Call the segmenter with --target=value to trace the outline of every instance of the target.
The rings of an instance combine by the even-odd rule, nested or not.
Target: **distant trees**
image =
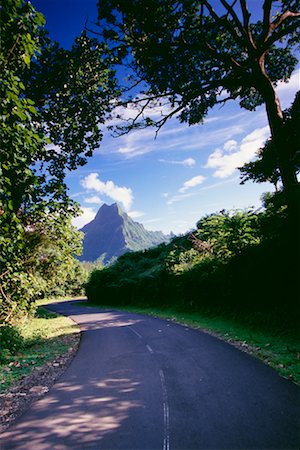
[[[206,242],[210,244],[213,253],[216,257],[226,259],[233,256],[238,255],[246,248],[252,245],[256,245],[260,243],[262,238],[259,224],[260,216],[251,211],[244,212],[240,211],[230,212],[222,211],[218,214],[213,214],[203,218],[197,223],[197,229],[194,235],[195,237],[194,244],[197,248],[197,240]]]
[[[201,123],[209,110],[216,105],[221,105],[231,100],[239,101],[241,107],[253,111],[258,105],[265,104],[271,132],[272,143],[295,234],[300,228],[300,188],[292,155],[299,151],[294,147],[300,143],[289,140],[290,133],[276,91],[277,82],[289,79],[298,61],[297,53],[300,37],[300,0],[266,0],[257,2],[217,0],[213,2],[206,0],[189,0],[185,1],[165,0],[134,1],[102,0],[98,3],[100,24],[104,27],[104,36],[114,49],[119,60],[123,60],[135,74],[133,84],[136,90],[139,84],[142,95],[127,100],[140,105],[136,118],[126,128],[154,125],[159,129],[170,118],[177,115],[179,120],[191,124]],[[145,116],[145,111],[155,102],[162,106],[169,106],[156,122]],[[259,10],[261,17],[255,18]]]
[[[285,209],[274,209],[269,202],[265,211],[223,211],[199,219],[196,230],[183,236],[174,238],[171,242],[146,251],[125,254],[113,265],[102,270],[93,271],[85,289],[89,300],[97,304],[127,307],[131,305],[142,308],[157,307],[180,312],[195,312],[235,316],[254,325],[258,322],[268,325],[270,321],[274,321],[280,329],[297,327],[298,300],[297,296],[298,286],[294,281],[287,249],[281,237],[285,230]],[[285,261],[284,265],[278,264],[278,260]]]
[[[64,179],[67,172],[85,163],[102,138],[102,126],[110,110],[111,100],[117,93],[114,80],[114,72],[109,68],[110,60],[108,53],[103,57],[103,46],[83,34],[75,42],[71,50],[64,50],[56,43],[51,42],[44,28],[45,18],[34,9],[30,2],[23,0],[5,0],[1,6],[1,46],[0,53],[1,75],[1,88],[0,142],[1,148],[0,173],[0,318],[8,322],[16,312],[28,311],[32,302],[38,295],[41,289],[35,285],[36,278],[48,271],[47,277],[43,278],[45,282],[53,275],[54,265],[67,264],[72,254],[77,254],[80,237],[70,224],[71,218],[77,214],[80,208],[69,197]]]

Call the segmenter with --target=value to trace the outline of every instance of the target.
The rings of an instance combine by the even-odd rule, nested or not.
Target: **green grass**
[[[35,317],[17,326],[24,340],[24,348],[17,355],[7,357],[6,361],[0,364],[0,392],[6,391],[13,383],[30,374],[35,368],[40,367],[66,352],[72,347],[76,345],[79,339],[79,329],[70,319],[48,311],[40,306]]]
[[[60,302],[64,301],[79,300],[84,300],[86,297],[82,295],[80,296],[66,296],[60,297],[46,298],[39,300],[38,299],[37,305],[40,306],[47,306],[48,304]]]
[[[136,308],[132,307],[120,308],[116,309],[139,313],[172,320],[196,329],[200,329],[216,336],[236,346],[242,350],[260,359],[273,368],[282,376],[289,379],[300,386],[300,352],[299,341],[296,336],[287,331],[278,333],[278,330],[270,328],[246,324],[237,318],[229,318],[218,315],[179,313],[169,309],[163,310],[152,308]],[[85,302],[81,305],[100,307],[100,305]],[[112,308],[108,305],[103,308]]]

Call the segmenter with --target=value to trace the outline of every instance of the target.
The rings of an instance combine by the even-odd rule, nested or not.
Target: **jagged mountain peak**
[[[105,203],[103,204],[102,204],[97,213],[94,220],[102,219],[103,215],[113,215],[117,214],[121,215],[122,214],[122,210],[119,204],[118,203],[114,203],[110,205],[109,205]]]
[[[168,241],[170,238],[159,231],[154,232],[146,230],[143,225],[131,219],[127,213],[123,211],[118,202],[110,205],[104,204],[100,207],[94,219],[81,229],[84,233],[83,248],[83,252],[79,259],[86,261],[94,261],[101,259],[104,264],[106,264],[120,256],[125,252],[142,250]]]

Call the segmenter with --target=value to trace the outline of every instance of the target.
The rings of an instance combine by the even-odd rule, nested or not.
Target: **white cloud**
[[[264,143],[271,133],[268,126],[265,127],[256,129],[242,140],[239,146],[232,140],[225,143],[222,148],[217,148],[209,157],[204,168],[217,169],[212,175],[217,178],[225,178],[232,175],[237,168],[252,160],[258,150]]]
[[[155,146],[155,134],[154,130],[150,128],[151,129],[145,129],[132,132],[119,138],[118,137],[120,144],[118,147],[117,152],[123,155],[128,158],[134,157],[148,153],[154,150]]]
[[[265,126],[265,127],[256,129],[245,137],[242,141],[242,145],[244,143],[252,143],[261,142],[261,145],[260,143],[261,146],[270,135],[270,130],[269,126]]]
[[[93,220],[95,216],[97,211],[90,207],[81,207],[82,213],[80,216],[73,219],[72,220],[72,224],[78,229],[82,228],[83,226]]]
[[[233,140],[228,140],[224,145],[223,147],[225,151],[231,152],[237,149],[237,141]]]
[[[278,94],[282,94],[286,92],[287,91],[292,91],[296,93],[300,88],[300,68],[294,72],[288,82],[282,82],[278,83],[277,90]]]
[[[134,219],[142,217],[146,214],[145,213],[138,211],[131,211],[127,213],[132,219]]]
[[[170,160],[160,159],[159,162],[167,163],[169,164],[182,165],[186,167],[193,167],[196,163],[196,161],[192,158],[187,158],[183,160]]]
[[[84,198],[84,202],[86,203],[93,204],[99,204],[103,203],[101,199],[99,198],[101,197],[96,196],[92,196],[90,197]]]
[[[249,129],[253,122],[260,120],[260,123],[264,124],[265,118],[265,113],[261,112],[262,118],[256,114],[252,114],[248,112],[243,112],[238,114],[229,115],[225,117],[217,116],[216,119],[218,126],[209,123],[215,121],[213,117],[207,119],[207,126],[200,125],[194,127],[190,127],[186,124],[179,124],[176,118],[170,119],[156,136],[155,129],[150,127],[146,129],[136,130],[112,140],[108,139],[106,143],[100,147],[98,151],[103,154],[112,153],[116,153],[126,159],[131,159],[147,154],[157,152],[183,151],[188,152],[209,148],[213,145],[217,146],[226,141],[236,139],[236,136],[245,134],[245,128]],[[177,160],[187,167],[191,167],[193,163],[191,158],[183,156],[182,160]],[[170,161],[176,161],[177,162],[175,158],[170,157]],[[170,162],[165,157],[162,162]]]
[[[224,181],[218,182],[211,185],[205,186],[191,192],[176,195],[172,197],[167,201],[167,205],[171,206],[173,204],[177,202],[179,202],[188,198],[196,196],[203,191],[211,190],[220,188],[221,186],[236,182],[239,180],[239,179],[238,175],[237,177],[233,177]]]
[[[183,159],[182,164],[185,166],[189,167],[193,167],[196,163],[196,161],[192,158],[188,158],[184,160]]]
[[[237,135],[244,133],[244,126],[243,119],[249,126],[249,117],[244,119],[245,112],[236,116],[230,116],[230,120],[235,122],[230,126],[226,123],[229,119],[225,118],[217,117],[217,121],[225,124],[219,129],[202,126],[188,127],[188,124],[179,124],[176,118],[171,119],[159,132],[157,136],[154,128],[136,130],[110,141],[105,145],[98,149],[100,153],[117,153],[127,159],[131,159],[146,154],[155,152],[180,150],[189,151],[193,151],[208,147],[214,141],[216,146],[227,140],[232,139]],[[177,162],[187,167],[192,167],[193,163],[193,158],[187,157]],[[169,160],[163,158],[162,162],[178,164],[175,159]]]
[[[205,179],[205,177],[201,175],[197,176],[196,176],[186,181],[183,185],[179,190],[180,193],[184,193],[191,188],[192,188],[201,184],[202,184]]]
[[[131,188],[116,186],[112,180],[104,182],[99,179],[98,173],[91,173],[82,180],[81,183],[84,188],[91,191],[95,191],[99,193],[107,196],[117,202],[121,203],[125,209],[125,210],[129,210],[132,204],[133,200],[133,194]]]
[[[244,123],[223,127],[219,129],[210,129],[202,125],[197,126],[193,128],[187,128],[180,133],[173,139],[169,139],[164,142],[163,145],[164,150],[172,150],[183,149],[186,151],[193,151],[207,148],[213,142],[217,143],[226,141],[239,134],[242,134],[244,130]],[[160,136],[164,137],[164,133]]]
[[[169,205],[169,206],[177,202],[179,202],[187,198],[193,197],[195,194],[190,192],[188,193],[184,193],[176,195],[175,195],[167,201],[167,205]]]

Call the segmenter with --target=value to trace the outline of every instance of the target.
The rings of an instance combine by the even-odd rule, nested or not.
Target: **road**
[[[299,389],[292,383],[278,376],[273,370],[257,360],[226,343],[205,333],[166,321],[137,314],[77,306],[75,302],[62,302],[49,306],[52,310],[69,316],[80,325],[83,333],[78,353],[67,370],[45,397],[38,401],[8,430],[2,436],[1,449],[17,448],[22,450],[67,449],[147,449],[151,450],[196,449],[295,449],[300,447],[299,426]]]

